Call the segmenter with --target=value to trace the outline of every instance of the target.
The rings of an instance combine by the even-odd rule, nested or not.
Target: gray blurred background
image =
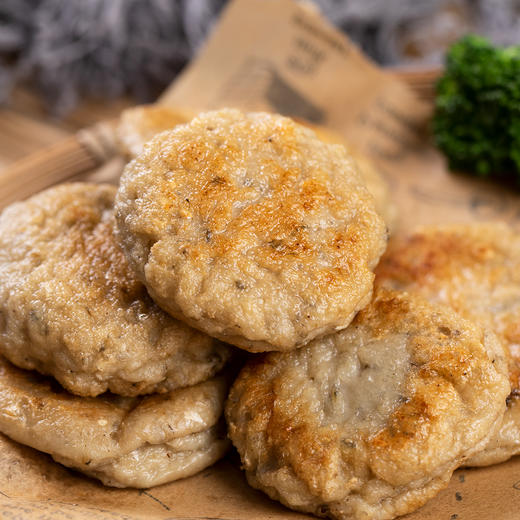
[[[222,0],[0,0],[0,102],[8,102],[10,90],[19,83],[30,84],[43,96],[50,111],[58,115],[67,114],[83,97],[110,98],[128,94],[140,102],[151,101],[169,84],[202,44],[226,2]],[[313,0],[326,17],[358,43],[369,56],[384,65],[422,66],[441,62],[444,51],[450,43],[468,32],[477,32],[488,36],[497,44],[517,44],[520,36],[520,0]]]

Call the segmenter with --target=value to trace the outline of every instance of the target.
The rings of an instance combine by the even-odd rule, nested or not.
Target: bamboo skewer
[[[112,122],[103,122],[83,130],[55,145],[30,155],[0,172],[0,209],[14,201],[23,199],[36,192],[60,182],[64,182],[77,175],[99,167],[116,155],[117,149]]]

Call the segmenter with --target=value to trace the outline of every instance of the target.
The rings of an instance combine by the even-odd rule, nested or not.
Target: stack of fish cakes
[[[138,281],[115,241],[113,207],[116,190],[113,186],[76,183],[55,187],[7,208],[0,217],[0,352],[12,365],[2,358],[0,369],[0,431],[18,441],[50,454],[57,460],[98,478],[108,485],[148,487],[193,474],[216,461],[227,449],[222,413],[227,387],[226,377],[219,374],[230,357],[230,347],[201,333],[170,317],[152,301],[142,283]],[[53,377],[62,387],[50,379],[36,376],[31,370]]]
[[[391,518],[415,510],[446,486],[453,471],[483,450],[500,428],[509,391],[506,356],[496,335],[461,317],[454,310],[401,291],[380,289],[373,294],[374,270],[386,246],[386,230],[373,199],[346,148],[326,143],[313,132],[279,116],[225,110],[196,117],[192,122],[153,138],[124,172],[117,198],[118,239],[130,262],[153,297],[168,313],[215,337],[252,352],[272,351],[251,358],[232,387],[226,410],[230,438],[239,451],[249,483],[292,508],[334,518]]]
[[[511,362],[503,343],[486,323],[484,329],[458,310],[417,291],[406,291],[376,280],[374,272],[387,246],[388,193],[373,175],[373,190],[346,148],[285,117],[260,113],[245,114],[229,109],[203,114],[172,129],[162,116],[139,109],[123,119],[120,134],[134,160],[127,165],[112,209],[114,192],[109,188],[80,185],[57,188],[27,201],[48,209],[36,212],[34,227],[54,227],[57,218],[76,230],[52,253],[46,233],[40,246],[25,249],[33,224],[23,224],[6,235],[13,252],[0,268],[12,262],[23,282],[9,286],[0,273],[1,299],[11,303],[8,327],[16,339],[3,348],[4,355],[20,366],[51,374],[72,392],[87,388],[113,391],[108,397],[73,397],[6,364],[4,409],[35,394],[30,420],[0,417],[0,430],[61,460],[112,484],[133,471],[139,456],[155,465],[156,474],[165,475],[164,453],[199,452],[215,439],[227,383],[219,378],[200,383],[221,369],[229,355],[229,344],[254,353],[233,384],[225,409],[229,436],[238,450],[250,484],[294,509],[338,519],[389,518],[414,511],[444,487],[457,467],[477,459],[503,430]],[[39,445],[23,432],[40,424],[38,413],[39,391],[66,405],[112,407],[96,418],[98,446],[85,453],[86,436],[80,437],[81,461],[70,459],[71,449],[53,453],[50,439],[38,432]],[[150,309],[194,336],[177,335],[176,351],[114,346],[131,324],[147,322],[147,313],[133,309],[134,282]],[[77,191],[69,198],[73,208],[89,190],[109,190],[112,196],[96,218],[110,231],[110,246],[97,238],[103,232],[89,231],[93,243],[65,247],[88,228],[79,217],[53,201],[60,189]],[[126,324],[122,329],[108,322],[106,306],[117,300]],[[11,224],[21,221],[28,209],[19,203],[1,217]],[[100,305],[76,301],[80,290],[70,280],[80,280],[86,293],[95,292]],[[41,287],[29,277],[42,265],[41,280],[55,279],[60,290],[51,298],[53,283]],[[96,288],[114,278],[122,281],[120,292]],[[154,347],[158,344],[156,324],[144,330]],[[114,266],[124,265],[133,283],[123,282]],[[88,269],[75,260],[79,253],[97,268]],[[114,443],[126,451],[110,463]],[[199,380],[181,379],[185,373],[198,374]],[[177,372],[168,364],[177,355],[179,368]],[[137,398],[137,388],[155,395]],[[153,416],[159,417],[155,430],[148,427]],[[63,423],[57,430],[67,432],[74,428]],[[90,315],[100,320],[98,333]],[[188,357],[192,362],[189,369],[181,367]],[[161,127],[166,130],[144,144]],[[42,262],[42,251],[52,258]],[[125,485],[140,485],[135,478]]]

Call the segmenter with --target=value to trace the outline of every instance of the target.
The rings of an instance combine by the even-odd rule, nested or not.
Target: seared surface
[[[222,413],[228,385],[223,378],[214,378],[194,386],[175,390],[167,394],[142,397],[121,397],[109,394],[95,398],[73,396],[59,387],[52,381],[33,372],[20,370],[0,357],[0,431],[19,442],[50,454],[58,461],[101,479],[105,484],[115,486],[149,487],[193,474],[216,461],[225,453],[228,443],[217,425]]]
[[[116,188],[77,183],[55,187],[7,208],[0,217],[0,352],[18,366],[52,375],[65,387],[75,394],[95,396],[107,390],[123,395],[135,395],[154,392],[162,392],[203,381],[221,369],[229,355],[228,347],[172,318],[161,310],[151,299],[142,283],[137,280],[113,236],[113,204]]]
[[[504,224],[490,223],[484,224],[441,226],[421,229],[410,235],[393,240],[378,269],[377,283],[381,285],[416,292],[433,301],[447,304],[464,317],[495,332],[502,344],[508,359],[511,394],[508,400],[508,410],[504,417],[503,429],[479,457],[468,461],[468,465],[485,465],[500,462],[520,452],[520,416],[518,399],[520,395],[520,236]]]
[[[495,348],[485,344],[496,340],[446,307],[435,306],[405,293],[380,291],[371,304],[357,315],[353,323],[345,330],[312,343],[294,352],[268,354],[251,361],[240,374],[231,391],[226,408],[230,438],[238,449],[250,483],[292,508],[338,519],[388,519],[413,511],[446,486],[454,469],[469,456],[483,448],[501,421],[509,388],[507,376],[498,372],[487,353]]]
[[[176,317],[209,334],[251,351],[289,350],[348,325],[357,311],[368,303],[372,289],[373,269],[385,247],[386,236],[384,223],[375,210],[374,203],[351,159],[341,146],[324,144],[311,131],[286,118],[260,113],[245,115],[236,110],[224,110],[198,116],[192,122],[156,136],[145,148],[143,153],[126,167],[117,196],[116,215],[119,230],[118,237],[129,260],[158,304]]]

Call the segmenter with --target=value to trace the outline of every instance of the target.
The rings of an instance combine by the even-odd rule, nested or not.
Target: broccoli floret
[[[480,176],[507,179],[520,187],[520,47],[496,48],[485,38],[473,35],[469,35],[455,43],[447,54],[445,74],[438,80],[433,129],[436,144],[446,155],[451,169],[472,172]]]

